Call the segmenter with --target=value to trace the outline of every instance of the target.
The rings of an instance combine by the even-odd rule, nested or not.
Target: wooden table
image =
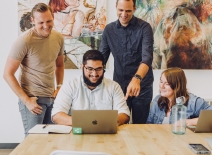
[[[212,137],[212,133],[194,133],[187,129],[185,135],[176,135],[171,132],[171,125],[155,125],[141,124],[137,125],[133,124],[126,124],[128,125],[123,125],[118,128],[118,134],[85,134],[81,135],[67,134],[30,134],[12,151],[11,155],[21,154],[28,155],[49,155],[52,151],[57,150],[87,151],[94,152],[106,152],[112,155],[171,155],[195,155],[188,147],[188,143],[201,143],[209,149],[211,149],[205,140],[206,137]]]

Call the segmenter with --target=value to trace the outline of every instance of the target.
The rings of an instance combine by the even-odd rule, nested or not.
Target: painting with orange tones
[[[54,29],[59,32],[64,36],[65,44],[65,49],[64,53],[65,61],[65,69],[77,69],[81,67],[82,59],[83,54],[88,50],[93,49],[98,49],[100,44],[101,40],[102,33],[106,25],[106,0],[18,0],[18,18],[19,34],[33,27],[30,20],[31,14],[30,15],[31,10],[35,4],[40,3],[45,3],[51,7],[54,15]]]
[[[172,67],[179,67],[185,69],[212,69],[212,0],[136,0],[136,8],[135,16],[144,20],[148,22],[152,26],[154,34],[154,42],[153,61],[152,65],[154,69],[164,69]]]

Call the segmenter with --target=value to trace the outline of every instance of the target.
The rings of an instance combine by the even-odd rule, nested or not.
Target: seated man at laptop
[[[99,51],[95,50],[89,50],[84,54],[83,58],[82,71],[83,75],[76,77],[72,79],[67,83],[62,86],[56,98],[52,111],[52,119],[55,123],[59,124],[68,125],[72,125],[72,116],[69,115],[69,111],[71,110],[118,110],[118,126],[128,122],[129,120],[130,113],[120,86],[116,82],[109,79],[104,78],[104,71],[105,73],[104,67],[105,67],[103,55]]]
[[[170,68],[162,72],[160,79],[159,89],[160,91],[160,95],[156,96],[153,101],[147,121],[148,124],[170,124],[172,123],[171,114],[171,109],[176,103],[176,98],[179,97],[184,96],[186,100],[184,104],[187,108],[187,117],[186,124],[187,126],[196,125],[198,120],[199,115],[201,110],[208,109],[212,110],[212,107],[203,99],[194,95],[195,94],[188,93],[186,86],[187,82],[186,77],[183,70],[179,68]]]

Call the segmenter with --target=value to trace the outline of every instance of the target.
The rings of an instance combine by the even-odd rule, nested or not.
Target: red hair
[[[50,0],[49,3],[49,5],[52,9],[53,13],[55,13],[59,11],[64,10],[66,8],[65,1],[66,0]]]

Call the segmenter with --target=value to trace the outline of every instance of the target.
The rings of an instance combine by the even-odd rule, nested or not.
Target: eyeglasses
[[[92,73],[94,71],[97,73],[99,73],[103,71],[105,69],[102,67],[95,68],[89,67],[85,67],[84,65],[84,67],[88,73]]]

